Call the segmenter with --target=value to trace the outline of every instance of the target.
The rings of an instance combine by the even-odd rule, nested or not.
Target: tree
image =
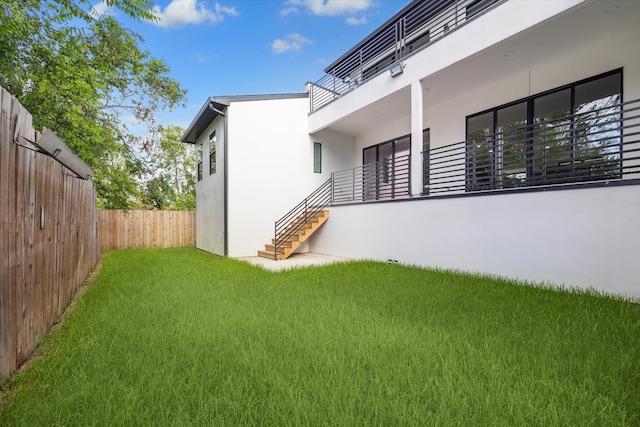
[[[185,130],[175,125],[160,129],[160,137],[156,147],[154,147],[149,158],[149,169],[153,172],[146,180],[142,196],[142,202],[151,207],[158,209],[195,210],[195,179],[194,174],[196,163],[196,155],[194,147],[181,142],[180,138]]]
[[[145,168],[139,154],[150,150],[158,129],[154,114],[161,109],[172,109],[184,102],[186,92],[169,75],[169,68],[165,62],[154,57],[140,47],[142,43],[140,36],[125,28],[111,15],[96,16],[89,0],[3,0],[0,6],[0,82],[33,114],[34,126],[50,128],[94,170],[94,180],[98,194],[98,203],[101,208],[126,208],[135,207],[140,196],[137,183]],[[154,20],[152,0],[106,0],[107,5],[117,9],[138,20]],[[129,129],[124,118],[131,116],[146,127],[145,135],[140,135]]]

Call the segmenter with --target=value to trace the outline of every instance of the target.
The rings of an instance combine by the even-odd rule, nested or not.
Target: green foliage
[[[146,184],[142,192],[141,200],[146,206],[157,209],[188,210],[195,210],[195,180],[194,173],[196,162],[196,155],[194,146],[180,142],[180,138],[185,130],[175,125],[160,129],[159,142],[155,144],[151,152],[148,165],[152,173],[150,178],[146,180]]]
[[[142,40],[138,35],[123,27],[114,17],[107,14],[98,17],[91,13],[91,4],[96,2],[86,0],[4,0],[0,6],[0,84],[11,92],[33,115],[35,128],[47,127],[51,129],[94,170],[99,202],[101,208],[128,208],[136,204],[139,197],[137,181],[140,176],[139,153],[148,148],[148,140],[154,138],[159,129],[154,116],[158,110],[175,108],[184,101],[185,92],[169,75],[169,68],[165,62],[154,57],[141,48]],[[106,3],[137,19],[154,20],[151,0],[110,0]],[[125,125],[132,118],[145,126],[146,134],[144,138]]]
[[[214,256],[192,248],[119,250],[105,254],[102,269],[73,313],[41,350],[46,354],[9,382],[10,395],[0,413],[0,425],[88,425],[195,426],[199,425],[428,426],[637,426],[640,422],[640,336],[638,304],[591,293],[569,292],[523,285],[509,281],[374,262],[351,262],[272,273],[240,261]]]

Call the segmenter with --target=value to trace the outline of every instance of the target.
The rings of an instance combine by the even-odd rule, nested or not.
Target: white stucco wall
[[[640,25],[624,30],[614,38],[601,39],[597,44],[582,45],[579,49],[571,48],[564,50],[550,49],[550,56],[545,56],[543,60],[532,64],[523,64],[496,74],[494,78],[476,82],[474,86],[465,86],[462,91],[450,90],[447,97],[432,98],[429,92],[425,92],[424,127],[431,129],[432,148],[465,140],[466,117],[476,113],[553,89],[620,68],[623,68],[623,92],[625,100],[640,99],[640,55],[629,55],[636,50],[640,37]],[[455,81],[451,81],[451,88],[455,88]],[[500,58],[506,63],[510,59]]]
[[[322,160],[323,166],[322,168],[323,176],[327,179],[331,177],[331,173],[352,168],[361,164],[361,150],[359,151],[354,138],[350,136],[341,134],[330,130],[323,130],[311,136],[313,141],[322,143]],[[360,157],[356,156],[360,153]],[[354,162],[357,157],[358,160]]]
[[[307,133],[308,98],[292,98],[234,102],[228,107],[229,154],[228,201],[229,256],[234,257],[254,256],[273,238],[275,221],[284,215],[329,177],[325,174],[313,173],[313,140]]]
[[[367,147],[391,140],[411,133],[411,116],[406,116],[401,118],[392,120],[386,120],[382,118],[374,123],[372,123],[372,128],[368,131],[356,137],[356,163],[353,167],[361,165],[363,160],[362,150]]]
[[[330,220],[314,236],[310,246],[313,252],[358,259],[395,260],[408,264],[490,274],[536,282],[593,289],[640,298],[640,222],[637,217],[640,210],[640,185],[627,186],[491,195],[332,207]]]
[[[222,117],[218,117],[198,139],[198,144],[203,144],[203,180],[196,182],[196,247],[215,254],[224,255],[224,161],[224,147],[222,142],[224,138],[224,129]],[[215,129],[217,140],[216,148],[217,160],[216,173],[210,174],[209,166],[209,136]]]

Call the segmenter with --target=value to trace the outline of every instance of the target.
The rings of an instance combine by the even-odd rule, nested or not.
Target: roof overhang
[[[205,130],[229,104],[228,100],[224,99],[210,97],[207,100],[196,116],[183,135],[180,141],[195,144],[198,138]]]
[[[308,93],[291,93],[287,94],[246,95],[234,96],[209,97],[181,138],[182,142],[195,144],[200,136],[211,124],[218,116],[225,113],[225,109],[233,102],[257,101],[283,99],[308,98]]]

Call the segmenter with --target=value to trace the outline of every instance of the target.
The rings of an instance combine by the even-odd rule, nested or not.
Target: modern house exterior
[[[326,75],[297,94],[218,97],[209,98],[183,136],[183,141],[196,144],[201,153],[197,189],[197,247],[214,253],[233,257],[254,256],[264,245],[278,257],[279,233],[324,210],[331,216],[298,250],[355,258],[398,261],[409,264],[474,272],[640,297],[640,137],[640,58],[638,54],[640,2],[615,0],[415,0],[324,70]]]

